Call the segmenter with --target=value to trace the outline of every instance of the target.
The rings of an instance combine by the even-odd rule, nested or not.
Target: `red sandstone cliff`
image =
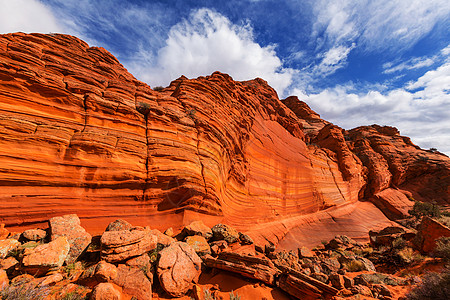
[[[311,241],[316,231],[328,232],[328,237],[339,231],[350,230],[354,236],[364,235],[372,227],[389,220],[371,203],[358,200],[370,200],[391,219],[400,218],[412,204],[410,197],[426,201],[450,202],[450,159],[444,155],[422,150],[400,135],[395,128],[374,125],[346,131],[322,119],[304,103],[293,97],[280,101],[275,91],[261,79],[237,82],[227,75],[216,72],[210,76],[194,79],[180,78],[158,93],[133,77],[112,55],[102,48],[92,47],[74,37],[64,35],[18,34],[0,35],[0,222],[12,227],[42,222],[52,216],[76,212],[82,219],[84,226],[92,232],[102,231],[108,222],[120,217],[136,224],[152,224],[156,227],[178,226],[202,217],[210,226],[221,220],[247,232],[256,238],[266,238],[289,247],[292,241]]]

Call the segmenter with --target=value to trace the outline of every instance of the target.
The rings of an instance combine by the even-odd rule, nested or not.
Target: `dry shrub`
[[[435,250],[436,256],[441,257],[447,260],[448,261],[450,261],[450,237],[440,237],[440,238],[436,240],[436,248]]]
[[[356,272],[361,271],[365,269],[364,264],[362,261],[357,260],[353,260],[347,263],[344,263],[345,268],[349,271],[352,272]]]
[[[450,271],[447,269],[443,274],[435,273],[430,273],[424,276],[422,283],[413,288],[407,296],[407,300],[448,300],[450,293]]]

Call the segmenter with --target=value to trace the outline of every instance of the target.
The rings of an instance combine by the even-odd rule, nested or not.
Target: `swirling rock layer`
[[[52,216],[77,213],[86,229],[91,232],[102,232],[110,221],[121,217],[136,225],[153,224],[157,228],[177,227],[202,218],[208,226],[221,222],[230,224],[243,231],[254,232],[253,236],[277,241],[304,222],[304,215],[311,219],[322,210],[352,213],[360,199],[372,199],[380,209],[394,212],[388,217],[397,218],[408,207],[407,196],[422,200],[433,200],[443,203],[449,203],[450,163],[448,157],[438,153],[421,150],[391,127],[369,126],[347,131],[323,120],[304,103],[292,96],[280,102],[275,91],[261,79],[237,82],[227,75],[216,72],[210,76],[191,79],[180,77],[159,93],[137,80],[104,48],[90,47],[84,42],[70,35],[18,34],[0,35],[0,222],[9,227],[23,227],[43,222]],[[376,216],[377,220],[359,220],[382,223],[388,220]],[[333,220],[328,213],[317,219]]]

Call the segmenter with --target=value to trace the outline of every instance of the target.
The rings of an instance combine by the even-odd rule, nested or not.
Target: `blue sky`
[[[450,155],[450,5],[448,0],[242,0],[215,1],[197,0],[152,0],[148,1],[104,0],[0,0],[0,32],[60,32],[76,35],[94,46],[102,46],[114,54],[136,77],[152,86],[165,86],[180,76],[194,77],[210,74],[217,70],[228,73],[236,80],[245,80],[260,77],[268,81],[277,91],[281,99],[294,94],[306,102],[324,118],[346,129],[362,125],[378,124],[395,126],[400,129],[402,135],[410,136],[414,142],[424,148],[433,147]]]

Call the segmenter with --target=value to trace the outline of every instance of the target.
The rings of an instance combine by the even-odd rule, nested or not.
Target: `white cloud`
[[[447,57],[446,61],[434,70],[426,72],[423,76],[401,88],[381,93],[375,90],[362,94],[352,92],[354,89],[352,85],[343,85],[332,88],[326,89],[319,93],[306,95],[302,89],[294,89],[293,94],[298,94],[300,99],[305,101],[324,118],[338,125],[348,129],[363,125],[378,124],[395,126],[400,129],[402,134],[411,137],[413,141],[423,148],[435,148],[450,155],[450,58]]]
[[[320,63],[312,68],[312,75],[315,78],[321,77],[329,75],[333,73],[344,66],[346,62],[347,57],[350,52],[355,46],[353,43],[351,47],[341,46],[333,47],[322,55],[323,59]]]
[[[413,58],[401,63],[394,65],[391,63],[387,63],[382,66],[386,69],[382,72],[385,74],[388,74],[405,70],[410,70],[422,68],[432,66],[435,62],[436,57],[421,57],[417,58]]]
[[[447,0],[430,0],[426,1],[420,0],[381,0],[377,1],[363,0],[322,0],[313,3],[316,16],[316,20],[313,26],[313,32],[312,36],[315,41],[324,31],[326,38],[325,44],[332,45],[339,45],[345,42],[352,42],[358,40],[358,44],[370,51],[374,50],[397,49],[407,49],[428,33],[437,23],[449,17],[450,7]],[[324,46],[319,43],[318,47]]]
[[[40,32],[44,33],[55,32],[61,32],[62,28],[58,23],[51,10],[47,6],[36,0],[0,0],[0,33],[19,32]]]
[[[262,47],[254,41],[252,29],[248,24],[239,25],[233,24],[224,16],[208,9],[200,9],[194,11],[187,20],[181,22],[171,28],[165,46],[159,50],[156,60],[156,65],[145,65],[129,64],[130,68],[136,76],[152,85],[166,85],[172,80],[182,75],[189,77],[195,77],[211,73],[218,70],[229,74],[236,80],[246,80],[260,77],[266,80],[280,93],[291,84],[294,70],[282,67],[282,62],[277,56],[273,46]]]

